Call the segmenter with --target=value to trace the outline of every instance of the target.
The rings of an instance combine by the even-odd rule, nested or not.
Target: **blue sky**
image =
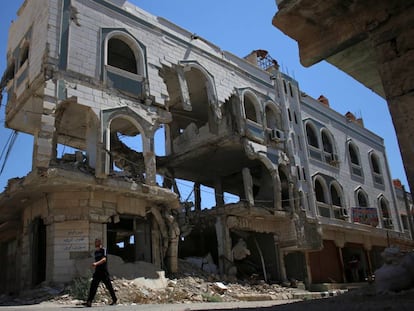
[[[350,111],[364,120],[365,127],[384,138],[392,178],[399,178],[408,190],[408,186],[393,125],[387,106],[386,101],[325,61],[308,68],[303,67],[300,63],[297,43],[272,26],[272,18],[277,10],[274,0],[263,0],[256,2],[233,0],[214,0],[206,1],[184,0],[130,0],[130,2],[155,15],[164,17],[179,26],[204,38],[223,49],[241,57],[245,56],[255,49],[263,49],[269,51],[270,55],[279,62],[282,71],[292,76],[297,80],[302,91],[315,98],[322,94],[329,99],[331,107],[342,114]],[[3,172],[0,176],[0,193],[6,185],[9,178],[25,176],[31,169],[32,149],[32,137],[20,133],[10,154]],[[0,76],[4,72],[6,65],[6,54],[8,30],[11,21],[15,19],[16,13],[23,0],[3,1],[0,13]],[[0,111],[0,154],[3,149],[12,131],[4,128],[6,98],[3,99]],[[0,168],[3,163],[4,155],[0,162]]]

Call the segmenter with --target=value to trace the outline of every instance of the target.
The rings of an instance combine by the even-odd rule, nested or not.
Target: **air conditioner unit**
[[[283,131],[276,129],[272,129],[270,132],[270,139],[274,141],[281,142],[285,140],[285,136]]]

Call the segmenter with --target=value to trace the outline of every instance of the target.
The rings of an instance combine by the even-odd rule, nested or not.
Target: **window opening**
[[[144,218],[138,217],[121,216],[118,222],[111,222],[107,224],[107,229],[108,253],[121,257],[126,262],[131,262],[140,261],[151,262],[152,257],[151,244],[151,229],[150,222]]]
[[[327,195],[325,189],[327,190],[319,179],[317,178],[314,183],[314,188],[317,205],[320,216],[330,218],[331,216],[331,212],[329,204],[328,206]]]
[[[383,227],[388,229],[392,229],[393,227],[391,216],[389,210],[388,204],[384,197],[382,197],[379,199],[379,203],[382,216],[383,226]]]
[[[138,182],[144,182],[146,169],[143,153],[143,136],[133,123],[121,116],[116,118],[111,121],[110,148],[110,153],[112,165],[112,173],[121,176],[126,176]]]
[[[122,40],[117,38],[111,38],[108,42],[108,57],[107,61],[108,65],[130,72],[137,75],[137,61],[134,53],[130,46]]]
[[[371,155],[371,160],[373,171],[373,172],[377,174],[381,174],[381,172],[378,158],[376,158],[378,157],[374,154]]]
[[[321,183],[317,178],[315,181],[315,190],[316,200],[319,202],[326,203],[326,200],[323,187]]]
[[[29,46],[27,43],[22,49],[20,56],[19,67],[19,68],[23,66],[26,61],[28,60],[29,54]]]
[[[281,124],[282,124],[280,112],[270,107],[270,104],[268,104],[265,109],[266,117],[266,124],[267,128],[272,129],[280,129],[282,128]]]
[[[244,103],[245,115],[246,119],[248,119],[257,123],[258,122],[256,113],[256,109],[255,105],[252,100],[249,96],[245,96],[244,99]]]
[[[335,186],[331,185],[331,196],[332,204],[336,206],[342,206],[341,196],[340,195],[338,191]]]
[[[331,140],[329,136],[323,130],[322,134],[322,138],[323,150],[328,153],[332,154],[333,152],[333,148]]]
[[[351,161],[351,163],[359,166],[360,165],[359,160],[358,154],[355,146],[352,145],[354,144],[349,144],[349,153]]]
[[[306,132],[307,136],[308,144],[316,148],[320,148],[319,147],[317,136],[315,131],[311,125],[310,124],[306,124]]]
[[[368,207],[368,203],[367,198],[363,191],[359,190],[357,195],[358,205],[360,207]]]

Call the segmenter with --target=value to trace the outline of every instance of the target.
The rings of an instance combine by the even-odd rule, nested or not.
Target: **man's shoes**
[[[90,301],[88,301],[82,304],[86,307],[91,307],[92,306],[92,302]]]
[[[116,305],[117,301],[117,299],[115,299],[109,304],[112,305]]]

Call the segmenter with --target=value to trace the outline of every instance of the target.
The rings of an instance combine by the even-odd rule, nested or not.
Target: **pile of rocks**
[[[187,276],[181,278],[171,279],[168,284],[164,289],[153,289],[141,287],[132,281],[123,279],[116,279],[113,283],[120,302],[128,304],[134,303],[138,304],[159,303],[179,303],[202,302],[216,302],[221,301],[225,302],[253,300],[272,300],[293,299],[293,289],[283,287],[279,285],[271,285],[264,283],[253,285],[249,284],[231,283],[225,283],[217,281],[209,281],[197,276]],[[111,300],[104,287],[100,287],[96,301],[105,303]]]
[[[295,289],[275,284],[270,285],[260,280],[241,281],[234,279],[224,279],[214,274],[208,273],[190,264],[184,260],[179,260],[179,273],[164,279],[165,286],[157,288],[147,287],[148,280],[114,277],[113,284],[120,304],[152,304],[206,302],[220,302],[270,300],[285,300],[294,299]],[[0,295],[0,305],[14,305],[35,304],[45,301],[51,301],[55,303],[75,305],[81,304],[85,301],[74,296],[74,283],[62,288],[55,288],[43,286],[23,293],[16,297]],[[94,303],[98,305],[112,302],[109,294],[102,283],[98,289]],[[81,292],[86,297],[88,290],[88,286],[86,282],[81,288]]]

